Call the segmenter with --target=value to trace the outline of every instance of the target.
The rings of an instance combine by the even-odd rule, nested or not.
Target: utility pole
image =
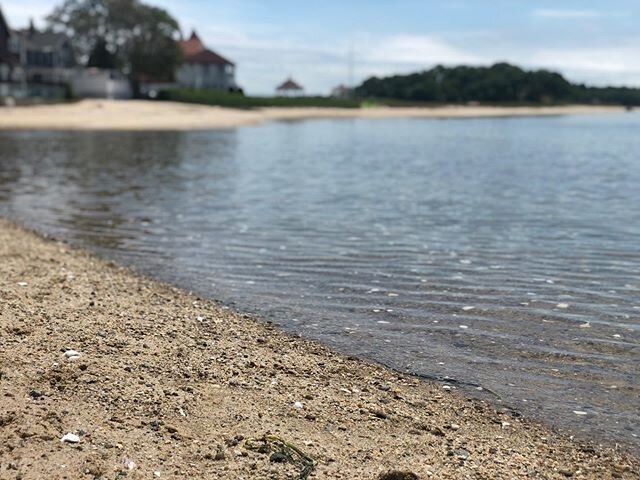
[[[348,56],[348,87],[353,89],[354,85],[354,72],[355,68],[354,63],[355,63],[354,54],[354,48],[353,41],[351,41],[350,44]]]

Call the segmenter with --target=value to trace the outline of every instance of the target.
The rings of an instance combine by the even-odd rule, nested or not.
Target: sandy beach
[[[46,239],[0,219],[0,479],[189,478],[302,478],[299,472],[316,464],[310,478],[351,479],[449,478],[454,479],[587,479],[638,478],[639,460],[604,446],[580,443],[523,418],[516,413],[467,398],[453,387],[429,384],[332,351],[316,343],[280,332],[269,324],[144,277],[61,243]],[[391,471],[410,472],[403,475],[383,476]]]
[[[84,100],[76,103],[6,108],[0,109],[0,129],[63,130],[186,130],[220,128],[228,128],[276,120],[292,120],[314,118],[471,118],[484,117],[568,115],[623,112],[623,107],[572,106],[554,107],[507,107],[449,106],[434,108],[388,108],[382,107],[359,109],[315,108],[269,108],[253,110],[244,110],[169,102]]]

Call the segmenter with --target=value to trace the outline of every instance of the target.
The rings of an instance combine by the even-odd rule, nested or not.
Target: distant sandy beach
[[[623,112],[624,107],[596,106],[525,107],[450,106],[428,108],[381,107],[358,109],[318,108],[269,108],[253,110],[244,110],[169,102],[89,100],[85,100],[77,103],[6,108],[0,109],[0,129],[53,130],[196,130],[253,125],[272,120],[291,120],[315,118],[460,118],[569,115]]]

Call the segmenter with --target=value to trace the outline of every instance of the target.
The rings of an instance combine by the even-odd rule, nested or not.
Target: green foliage
[[[116,59],[113,53],[108,50],[106,42],[102,39],[99,38],[90,54],[86,66],[104,69],[116,69]]]
[[[163,80],[169,80],[182,59],[179,47],[175,42],[180,32],[178,22],[165,10],[147,5],[138,0],[66,0],[47,17],[48,26],[53,30],[66,32],[72,39],[78,58],[96,63],[109,64],[106,53],[112,54],[114,66],[135,78],[142,74]]]
[[[384,78],[372,77],[356,88],[356,95],[361,98],[393,99],[415,102],[438,103],[463,103],[476,102],[488,104],[540,104],[544,105],[576,103],[640,105],[640,89],[618,88],[594,88],[571,84],[560,74],[546,70],[528,71],[506,63],[499,63],[489,67],[477,67],[461,66],[450,68],[439,66],[427,71],[406,75],[401,75]]]
[[[176,89],[174,90],[167,90],[160,92],[158,99],[190,103],[202,104],[245,109],[267,107],[322,107],[345,108],[360,108],[360,103],[354,100],[333,98],[329,97],[257,97],[245,96],[240,93],[229,93],[224,91],[211,89]]]

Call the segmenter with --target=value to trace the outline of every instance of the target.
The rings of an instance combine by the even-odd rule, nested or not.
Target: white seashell
[[[77,435],[72,433],[68,433],[62,437],[61,442],[70,443],[79,443],[81,438]]]

